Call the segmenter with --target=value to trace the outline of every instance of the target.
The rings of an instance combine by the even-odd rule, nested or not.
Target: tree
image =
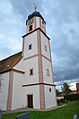
[[[58,97],[60,93],[58,89],[56,89],[56,94]]]
[[[62,92],[60,92],[57,88],[56,90],[56,96],[62,96]]]
[[[64,83],[62,87],[61,86],[62,92],[65,96],[66,95],[71,93],[71,89],[69,88],[70,86],[66,83]]]

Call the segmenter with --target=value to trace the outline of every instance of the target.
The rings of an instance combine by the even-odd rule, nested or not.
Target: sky
[[[46,22],[46,30],[47,34],[50,38],[51,51],[52,57],[53,71],[55,84],[57,85],[57,89],[61,90],[61,87],[64,82],[68,83],[70,86],[70,88],[74,90],[76,88],[75,83],[78,82],[79,82],[79,0],[48,0],[50,1],[44,0],[0,0],[0,60],[18,52],[22,50],[22,37],[26,32],[26,21],[29,15],[34,12],[34,3],[38,4],[37,5],[37,11],[39,11],[43,17]]]

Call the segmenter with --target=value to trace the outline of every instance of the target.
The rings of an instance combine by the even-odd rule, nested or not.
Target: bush
[[[62,100],[57,100],[57,102],[58,106],[59,106],[63,105],[64,101],[64,99],[60,99]]]
[[[68,95],[64,95],[64,99],[68,101],[70,101],[79,100],[79,94],[70,94]]]

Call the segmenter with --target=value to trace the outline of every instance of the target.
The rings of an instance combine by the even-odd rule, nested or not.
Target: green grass
[[[78,114],[79,117],[79,101],[75,101],[73,102],[69,102],[71,103],[67,104],[67,106],[62,107],[51,111],[43,112],[30,112],[30,119],[73,119],[73,117],[74,113]],[[23,113],[24,112],[15,112],[17,113],[7,114],[2,115],[2,119],[16,119],[16,115],[17,116]]]

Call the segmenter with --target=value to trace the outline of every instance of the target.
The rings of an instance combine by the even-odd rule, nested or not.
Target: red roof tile
[[[18,53],[13,55],[7,58],[0,61],[0,73],[6,72],[7,71],[11,69],[21,60],[22,56],[22,52],[20,52]]]

